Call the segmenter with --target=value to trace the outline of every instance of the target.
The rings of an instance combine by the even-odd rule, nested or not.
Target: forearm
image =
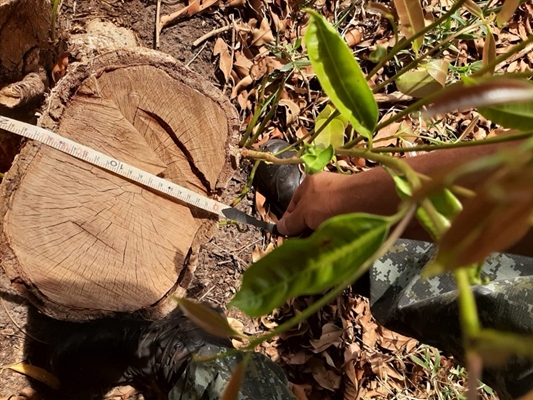
[[[517,141],[509,143],[438,151],[433,153],[411,158],[404,159],[415,171],[431,177],[444,173],[469,161],[493,154],[499,150],[517,145]],[[392,215],[397,211],[401,200],[395,192],[393,179],[381,168],[376,168],[360,175],[365,193],[373,193],[365,202],[361,203],[362,207],[360,211],[383,215]],[[531,230],[521,241],[508,250],[517,254],[533,256],[533,233]],[[408,227],[402,236],[409,239],[422,240],[432,240],[429,235],[415,219]],[[493,171],[487,171],[461,178],[457,183],[468,189],[474,189],[490,175]],[[373,191],[369,181],[371,180],[377,183]],[[388,199],[383,201],[380,199]]]

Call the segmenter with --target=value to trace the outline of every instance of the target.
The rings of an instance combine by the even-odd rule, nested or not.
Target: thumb
[[[308,227],[303,216],[301,212],[300,213],[298,209],[293,212],[286,212],[282,218],[278,222],[276,227],[278,231],[281,235],[290,236],[294,236],[299,234],[306,230]]]

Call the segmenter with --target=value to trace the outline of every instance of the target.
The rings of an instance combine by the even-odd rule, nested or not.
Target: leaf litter
[[[335,304],[324,308],[316,316],[261,346],[262,351],[284,367],[288,374],[292,389],[298,399],[425,398],[442,398],[442,392],[452,393],[446,398],[461,398],[466,386],[466,373],[450,359],[440,354],[438,350],[383,328],[372,317],[367,299],[348,290]],[[217,39],[218,63],[245,124],[251,121],[257,107],[263,107],[259,121],[267,121],[254,129],[257,139],[253,146],[272,138],[307,141],[320,113],[328,103],[314,76],[314,72],[303,52],[305,44],[303,40],[309,17],[299,9],[299,3],[282,0],[265,1],[251,0],[232,22],[232,34],[225,33],[227,48]],[[432,122],[409,116],[386,127],[374,137],[376,147],[411,147],[424,144],[435,144],[458,140],[477,140],[507,132],[473,110],[462,110]],[[445,85],[445,75],[456,80],[463,74],[475,72],[469,68],[478,60],[485,65],[531,35],[532,4],[524,3],[506,28],[494,27],[487,37],[480,28],[471,33],[479,36],[474,47],[467,39],[454,40],[434,57],[428,58],[446,66],[439,69],[436,77],[429,73],[440,86]],[[335,23],[366,72],[375,65],[369,61],[370,52],[381,46],[394,46],[396,31],[387,20],[389,14],[381,16],[365,12],[365,4],[319,0],[313,6],[331,22]],[[380,106],[380,121],[390,118],[414,101],[412,97],[397,91],[395,84],[390,84],[374,95]],[[310,296],[292,300],[269,315],[254,320],[257,331],[274,328],[308,306],[315,298]],[[499,73],[530,70],[533,65],[532,46],[528,46],[518,55],[498,65],[494,70]],[[336,166],[331,164],[324,168],[331,171],[360,172],[371,167],[365,160],[354,157],[338,157]],[[424,4],[424,18],[428,21],[436,18],[441,7],[451,7],[449,0],[430,0]],[[402,66],[389,63],[368,81],[372,87],[391,77]],[[272,238],[261,247],[256,245],[253,254],[254,262],[283,242],[282,238]],[[256,208],[263,219],[276,222],[264,198],[257,194]],[[279,104],[264,104],[281,89]],[[412,357],[418,354],[427,362],[425,366],[416,363]],[[428,50],[427,44],[415,43],[421,54]],[[378,6],[387,10],[394,8],[392,1]],[[480,391],[481,398],[496,398],[484,391]],[[346,140],[352,139],[350,129],[345,129]],[[474,3],[469,5],[472,12],[479,12]],[[423,152],[409,152],[405,156],[415,156]],[[408,62],[399,55],[400,62]],[[274,106],[276,112],[268,114]]]
[[[456,391],[455,399],[462,395],[466,377],[450,358],[444,357],[435,349],[381,327],[372,317],[367,299],[348,289],[337,300],[297,327],[262,345],[260,350],[284,367],[297,399],[428,398],[441,398],[440,390],[445,386]],[[302,39],[307,26],[308,16],[300,10],[301,2],[278,0],[235,2],[191,0],[185,7],[175,12],[176,16],[189,16],[205,11],[214,13],[227,23],[227,29],[216,36],[214,50],[216,62],[231,97],[245,123],[250,121],[257,107],[261,107],[270,95],[281,89],[279,107],[270,103],[261,114],[266,116],[271,107],[278,107],[258,133],[257,143],[276,137],[307,140],[314,127],[314,122],[327,103],[327,98],[320,90],[309,62],[302,54],[303,46]],[[432,124],[417,118],[407,117],[389,126],[375,137],[376,146],[401,146],[406,147],[457,140],[476,140],[503,132],[474,111],[466,110],[447,116]],[[366,13],[364,4],[346,1],[317,0],[313,6],[331,22],[335,22],[365,71],[373,68],[368,56],[379,46],[393,46],[396,40],[394,29],[387,21],[387,17]],[[531,34],[532,3],[523,3],[507,28],[493,28],[488,50],[480,30],[474,32],[480,36],[474,47],[466,40],[458,39],[442,51],[438,58],[451,65],[451,75],[464,73],[475,60],[483,60],[503,54]],[[253,321],[257,331],[273,328],[308,307],[315,300],[314,295],[291,300],[269,315]],[[393,83],[374,95],[380,106],[380,118],[389,118],[414,100],[398,92]],[[532,45],[496,67],[496,72],[518,72],[530,70],[533,65]],[[345,172],[359,172],[369,168],[365,160],[353,157],[338,158],[338,167]],[[432,19],[441,7],[451,7],[451,0],[430,0],[424,3],[424,18]],[[389,63],[370,80],[371,88],[393,75],[398,67]],[[272,237],[265,245],[254,249],[254,261],[280,244],[284,239]],[[263,218],[274,220],[262,198],[258,198],[256,206]],[[230,323],[237,331],[242,332],[242,324],[234,320]],[[379,6],[393,8],[392,1]],[[425,45],[421,43],[420,51],[425,52]],[[483,398],[489,398],[487,393],[480,392]],[[330,164],[326,169],[335,170]]]

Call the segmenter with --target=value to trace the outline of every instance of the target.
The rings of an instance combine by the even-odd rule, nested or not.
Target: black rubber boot
[[[287,208],[294,193],[303,180],[304,176],[298,165],[283,165],[269,164],[262,162],[257,169],[254,178],[254,184],[259,192],[265,196],[272,210],[279,219]],[[280,139],[271,139],[259,147],[261,151],[276,153],[288,147],[289,143]],[[279,158],[286,159],[293,157],[297,152],[293,150],[288,150],[278,155]]]
[[[194,356],[211,356],[223,353],[233,348],[229,339],[214,336],[200,329],[179,311],[175,310],[164,319],[153,322],[128,318],[118,319],[108,319],[82,324],[75,324],[54,342],[51,360],[52,368],[63,384],[80,387],[110,387],[116,384],[130,384],[139,389],[146,399],[168,399],[173,400],[198,399],[213,400],[221,398],[235,367],[243,356],[239,354],[223,357],[207,362],[197,360]],[[287,380],[280,367],[261,354],[254,352],[247,367],[239,398],[268,398],[284,400],[294,399],[289,389]]]

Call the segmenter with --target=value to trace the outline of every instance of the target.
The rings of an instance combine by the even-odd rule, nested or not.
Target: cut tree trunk
[[[174,302],[167,299],[172,294],[183,295],[193,272],[198,248],[211,237],[217,225],[217,218],[211,214],[164,197],[120,177],[41,144],[28,141],[0,186],[1,205],[0,212],[2,265],[13,284],[46,314],[61,319],[82,320],[125,312],[143,312],[152,317],[168,312]],[[212,196],[221,193],[233,171],[238,120],[235,111],[223,95],[200,77],[180,65],[171,57],[155,51],[136,48],[111,52],[78,66],[63,79],[53,91],[40,122],[43,127],[204,195]]]

